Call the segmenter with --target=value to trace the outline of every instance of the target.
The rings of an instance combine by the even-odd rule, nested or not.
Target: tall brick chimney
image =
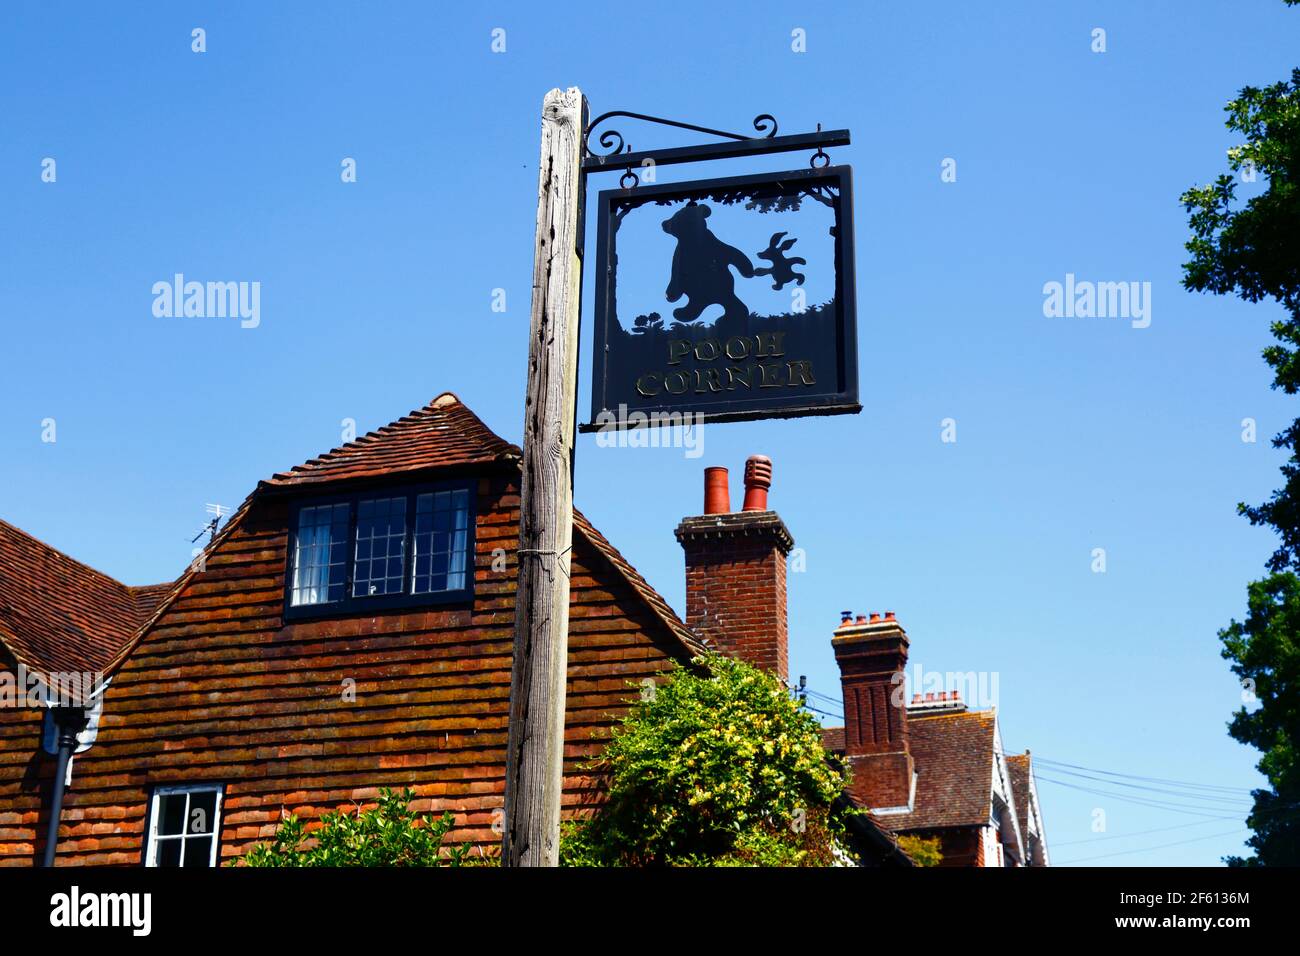
[[[909,751],[906,703],[903,681],[909,647],[908,637],[892,612],[858,617],[855,622],[847,611],[831,642],[841,674],[845,720],[845,762],[852,775],[849,790],[860,805],[874,810],[910,806],[912,797],[913,761]]]
[[[771,484],[771,462],[765,456],[751,456],[746,465],[744,510],[731,513],[725,468],[708,468],[705,473],[705,514],[683,519],[675,533],[686,554],[686,624],[718,650],[778,674],[782,680],[788,682],[788,642],[786,560],[794,541],[780,517],[767,507],[767,491]]]

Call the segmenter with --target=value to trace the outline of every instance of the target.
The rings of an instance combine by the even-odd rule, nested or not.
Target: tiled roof
[[[1031,802],[1030,785],[1031,760],[1030,753],[1016,755],[1008,754],[1005,758],[1021,833],[1027,838],[1029,831],[1029,815]]]
[[[269,487],[299,486],[351,478],[367,478],[442,466],[479,464],[519,458],[520,449],[496,435],[452,393],[445,392],[421,409],[414,410],[402,418],[283,473],[278,473],[260,484]]]
[[[170,588],[170,584],[131,588],[74,559],[0,519],[0,640],[18,662],[37,672],[99,672],[129,640]]]
[[[684,624],[668,604],[621,554],[589,521],[576,507],[574,513],[574,526],[615,568],[650,606],[656,614],[694,655],[706,650],[706,645]]]
[[[186,588],[203,562],[195,559],[175,581],[169,584],[138,589],[149,593],[140,595],[138,600],[149,605],[139,625],[113,656],[104,669],[105,675],[112,677],[155,623]],[[213,553],[241,524],[256,496],[256,491],[245,498],[226,523],[210,540],[203,552],[204,558]]]
[[[444,392],[422,409],[417,409],[397,421],[262,483],[271,487],[298,486],[348,478],[375,477],[442,466],[484,464],[499,461],[520,462],[521,449],[496,435],[452,392]],[[623,555],[574,507],[574,526],[613,566],[693,655],[705,647]]]
[[[827,751],[838,754],[842,754],[845,747],[845,727],[839,726],[837,727],[823,727],[821,733],[823,746]]]
[[[150,617],[172,589],[174,581],[162,584],[130,587],[136,605],[143,619]]]
[[[914,759],[917,778],[914,809],[911,813],[881,818],[882,824],[893,830],[902,830],[986,824],[990,817],[996,726],[995,710],[979,710],[911,718],[908,722],[909,747]]]
[[[181,592],[194,572],[190,569],[172,584],[130,588],[51,549],[1,521],[0,554],[5,559],[0,578],[0,637],[18,659],[35,668],[115,671],[166,605]],[[449,391],[395,422],[259,484],[259,489],[311,487],[327,482],[379,477],[434,468],[520,461],[520,450],[495,434]],[[699,653],[704,646],[664,600],[606,538],[575,507],[574,526],[616,570],[691,654]],[[208,546],[212,549],[239,526],[251,502],[251,495]],[[5,552],[6,540],[27,544]],[[25,586],[34,579],[40,586]]]
[[[981,825],[988,822],[991,805],[996,718],[993,709],[910,717],[908,723],[909,747],[917,774],[915,803],[912,813],[881,815],[877,818],[883,826],[896,831],[954,826]],[[845,727],[826,727],[822,729],[823,746],[831,752],[842,754],[845,744]],[[1015,796],[1019,807],[1020,796],[1017,790]]]
[[[454,394],[446,391],[422,409],[417,409],[397,421],[262,483],[271,487],[298,486],[349,478],[375,477],[442,466],[483,464],[500,461],[520,462],[521,449],[496,435]],[[704,647],[663,599],[605,537],[575,507],[573,524],[627,581],[694,655]]]

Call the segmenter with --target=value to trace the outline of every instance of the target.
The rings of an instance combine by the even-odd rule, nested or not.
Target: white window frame
[[[221,821],[224,799],[224,783],[197,783],[155,787],[151,796],[150,819],[145,867],[158,867],[158,855],[161,843],[177,839],[182,843],[181,864],[183,868],[191,836],[188,832],[189,822],[189,795],[195,793],[216,792],[212,824],[212,843],[208,867],[216,867],[219,858]],[[187,796],[184,818],[186,835],[160,835],[158,831],[161,823],[161,797],[174,794],[183,793]]]

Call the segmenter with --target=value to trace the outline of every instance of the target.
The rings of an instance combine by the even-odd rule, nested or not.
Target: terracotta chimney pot
[[[715,466],[704,469],[704,514],[708,515],[730,513],[730,505],[728,471],[726,467]]]
[[[767,495],[772,481],[772,465],[770,457],[759,455],[750,456],[746,463],[744,477],[745,492],[742,511],[768,511]]]

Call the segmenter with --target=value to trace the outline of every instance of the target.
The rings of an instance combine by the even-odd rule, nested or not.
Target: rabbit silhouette
[[[772,263],[771,267],[759,268],[754,271],[754,276],[769,275],[773,278],[772,289],[780,291],[786,283],[794,282],[801,286],[805,280],[805,275],[794,270],[794,265],[806,265],[806,260],[800,257],[787,258],[785,254],[797,241],[796,237],[780,242],[787,233],[778,232],[773,234],[766,249],[757,253],[757,258],[764,259]]]

